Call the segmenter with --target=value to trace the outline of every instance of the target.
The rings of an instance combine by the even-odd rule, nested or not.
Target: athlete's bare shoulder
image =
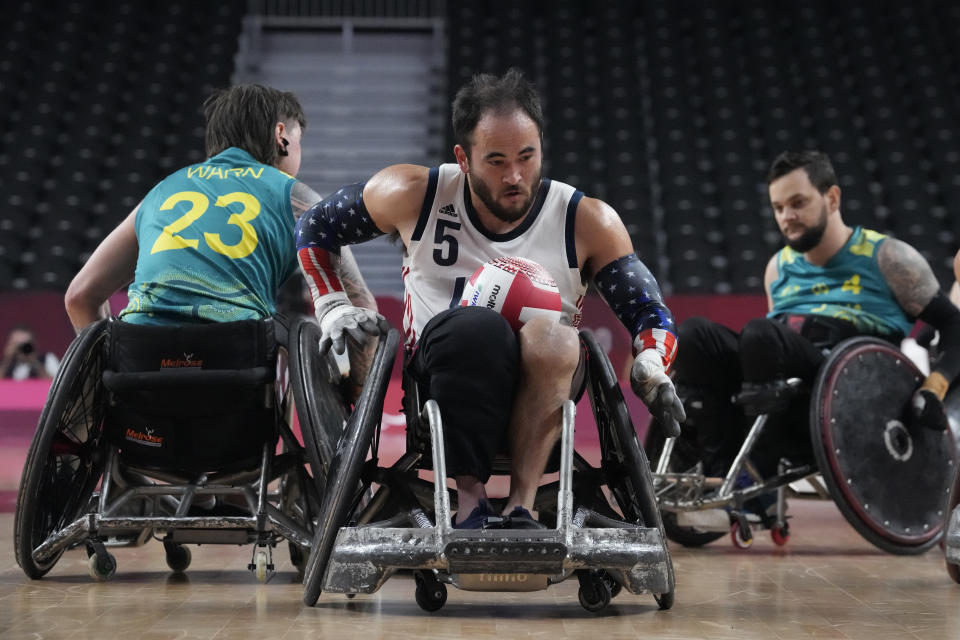
[[[574,229],[578,262],[582,271],[589,278],[609,263],[634,251],[630,237],[620,217],[614,208],[602,200],[584,196],[578,204]]]
[[[899,304],[910,317],[917,317],[939,290],[939,284],[930,266],[920,253],[907,243],[893,238],[889,238],[881,244],[877,254],[878,266]]]
[[[372,218],[380,229],[388,233],[397,229],[405,239],[416,224],[427,190],[429,179],[429,167],[409,164],[398,164],[384,168],[369,179],[364,188],[363,195],[364,203]]]

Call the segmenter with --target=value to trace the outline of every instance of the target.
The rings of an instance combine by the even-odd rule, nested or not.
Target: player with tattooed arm
[[[811,385],[830,348],[846,338],[862,335],[878,337],[899,345],[919,318],[940,332],[940,356],[910,402],[913,423],[940,430],[948,426],[941,401],[960,370],[960,313],[942,291],[927,261],[912,246],[863,227],[846,225],[841,216],[841,191],[828,155],[817,151],[784,152],[773,161],[768,176],[770,202],[786,246],[769,259],[763,279],[769,311],[765,317],[752,320],[738,333],[702,318],[690,318],[678,330],[683,347],[675,364],[675,383],[690,415],[684,437],[695,437],[708,475],[719,475],[729,466],[742,441],[745,421],[742,411],[729,400],[743,389],[755,390],[796,376]],[[776,475],[778,460],[786,458],[795,464],[805,464],[813,458],[806,398],[799,397],[785,410],[775,413],[752,453],[753,462],[764,479]]]
[[[655,414],[666,420],[684,420],[683,409],[666,374],[677,350],[672,315],[664,305],[655,279],[638,258],[619,215],[608,205],[565,184],[542,177],[542,110],[537,92],[518,70],[512,69],[502,76],[478,75],[457,92],[452,111],[456,163],[432,168],[400,164],[385,168],[363,183],[347,186],[306,213],[298,224],[298,252],[325,336],[342,349],[341,327],[364,317],[341,293],[335,260],[346,245],[384,234],[398,234],[404,249],[402,273],[405,286],[404,325],[410,372],[437,403],[444,418],[448,473],[456,480],[459,506],[454,525],[477,529],[494,520],[514,529],[540,527],[530,512],[547,460],[559,436],[562,402],[580,390],[582,375],[581,349],[577,333],[583,296],[591,280],[632,334],[637,355],[631,375],[633,387]],[[516,335],[503,316],[482,306],[458,306],[467,280],[480,265],[499,257],[525,258],[541,264],[558,284],[562,300],[560,323],[542,316],[528,321]],[[488,502],[485,487],[495,453],[508,448],[512,461],[511,488],[501,519]]]
[[[204,104],[207,161],[180,169],[158,183],[99,246],[72,281],[66,295],[66,309],[76,331],[109,313],[108,298],[121,287],[129,284],[127,305],[118,316],[125,323],[160,325],[208,323],[266,318],[275,312],[275,296],[280,285],[297,269],[294,225],[302,213],[322,198],[296,178],[301,162],[301,139],[306,123],[301,106],[293,94],[257,85],[238,85],[213,93]],[[343,284],[361,319],[360,329],[376,335],[383,321],[349,251],[336,257]],[[364,363],[358,360],[351,370],[364,372]]]

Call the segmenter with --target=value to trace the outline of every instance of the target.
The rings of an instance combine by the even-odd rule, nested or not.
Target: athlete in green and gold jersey
[[[722,473],[742,441],[743,410],[731,405],[730,398],[745,388],[754,389],[793,377],[812,384],[828,350],[847,337],[870,334],[899,344],[919,318],[940,331],[942,355],[911,401],[916,421],[933,428],[947,428],[941,403],[951,382],[960,374],[960,312],[940,290],[939,283],[924,258],[911,245],[867,229],[847,225],[840,214],[841,190],[828,156],[818,151],[785,152],[773,161],[767,178],[770,201],[786,246],[770,258],[763,278],[768,304],[768,316],[749,321],[739,333],[702,318],[690,318],[679,327],[679,351],[674,367],[676,384],[687,405],[688,423],[697,437],[709,473]],[[807,408],[801,398],[775,416],[753,452],[753,461],[764,476],[774,475],[781,456],[799,465],[811,457]]]
[[[854,228],[847,242],[823,265],[812,264],[799,252],[787,245],[775,256],[777,275],[768,287],[773,306],[767,316],[773,318],[794,315],[815,315],[842,320],[851,323],[858,333],[900,339],[910,333],[913,323],[897,300],[881,270],[878,259],[880,249],[888,236],[859,227]]]
[[[179,170],[156,185],[141,202],[135,225],[139,248],[135,280],[128,290],[129,305],[119,314],[123,321],[141,324],[164,324],[201,321],[226,321],[263,318],[273,313],[275,292],[295,268],[294,215],[289,194],[296,179],[280,170],[258,162],[247,152],[233,146],[202,163]]]
[[[107,298],[127,284],[129,305],[120,313],[121,321],[140,324],[173,324],[219,322],[264,318],[274,313],[277,288],[296,268],[294,225],[301,214],[322,198],[296,178],[301,162],[301,140],[306,123],[301,105],[293,94],[258,85],[239,85],[215,92],[204,104],[207,161],[180,169],[161,181],[99,246],[68,287],[65,301],[68,314],[76,330],[110,313]],[[350,252],[331,257],[346,269],[345,290],[358,309],[342,322],[344,330],[362,334],[379,334],[381,318],[376,312],[376,303],[365,286]]]

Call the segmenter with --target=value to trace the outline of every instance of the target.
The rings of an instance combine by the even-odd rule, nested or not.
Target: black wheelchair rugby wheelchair
[[[944,543],[946,559],[946,568],[949,576],[955,583],[960,583],[960,505],[960,468],[954,470],[953,480],[949,498],[944,518]],[[951,388],[944,400],[944,404],[951,430],[955,437],[960,433],[960,385]]]
[[[447,602],[447,584],[466,590],[501,591],[534,591],[577,576],[581,606],[591,611],[603,610],[621,590],[653,594],[660,608],[669,609],[674,602],[674,573],[654,495],[650,467],[636,434],[610,362],[589,331],[580,332],[587,353],[587,387],[600,435],[601,467],[593,468],[573,447],[575,404],[570,400],[564,404],[559,459],[559,480],[539,488],[535,506],[548,529],[534,530],[505,529],[461,530],[451,527],[451,491],[447,489],[442,416],[435,400],[423,397],[411,379],[404,378],[404,409],[407,419],[407,450],[391,468],[380,467],[377,460],[383,400],[400,338],[393,329],[379,343],[367,382],[348,422],[331,463],[328,484],[316,526],[313,549],[306,568],[304,602],[313,606],[322,592],[352,594],[373,593],[398,571],[413,571],[416,603],[426,611],[437,611]],[[509,472],[509,461],[498,459],[493,473]],[[434,482],[420,478],[419,469],[433,470]]]
[[[736,401],[744,405],[744,412],[755,417],[736,456],[723,476],[707,476],[694,438],[686,432],[678,438],[665,438],[660,424],[652,422],[647,443],[655,464],[656,493],[668,537],[686,546],[702,546],[730,532],[735,545],[744,549],[753,543],[751,525],[770,529],[774,543],[784,546],[790,538],[785,506],[787,498],[832,499],[848,522],[869,542],[892,554],[920,554],[941,539],[947,495],[954,472],[955,441],[952,434],[913,424],[909,416],[909,400],[924,378],[918,367],[892,344],[876,338],[860,336],[844,340],[832,349],[809,390],[797,379],[776,382],[761,392],[740,393]],[[809,422],[813,461],[801,465],[782,458],[776,476],[762,479],[749,458],[771,414],[787,407],[792,399],[809,394]],[[752,499],[777,496],[767,514],[753,514],[747,506]]]
[[[340,375],[332,358],[322,358],[318,351],[319,330],[313,323],[278,316],[266,320],[169,327],[140,326],[104,319],[85,328],[72,343],[55,378],[26,459],[15,514],[15,556],[27,576],[37,579],[49,572],[67,549],[84,544],[92,577],[102,581],[112,576],[118,565],[109,547],[141,545],[152,537],[163,541],[168,566],[177,573],[186,570],[192,558],[188,544],[254,544],[250,565],[261,583],[273,569],[272,548],[287,539],[292,562],[302,571],[310,551],[330,461],[348,412],[334,386]],[[291,427],[294,405],[301,425],[302,444]]]

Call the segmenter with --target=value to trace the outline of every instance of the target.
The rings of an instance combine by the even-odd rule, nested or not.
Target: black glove
[[[922,388],[916,391],[911,400],[911,412],[914,424],[918,424],[935,431],[944,431],[948,429],[949,425],[945,411],[941,401],[934,392],[928,389]]]

